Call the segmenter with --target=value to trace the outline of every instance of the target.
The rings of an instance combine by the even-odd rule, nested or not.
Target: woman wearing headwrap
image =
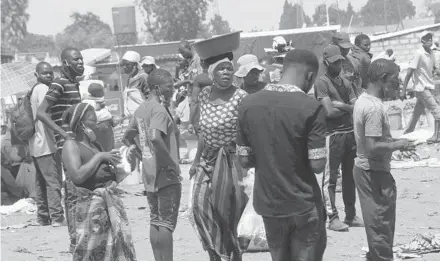
[[[211,261],[220,260],[241,260],[241,254],[237,237],[237,225],[248,199],[240,183],[245,173],[238,163],[235,153],[236,123],[238,112],[238,106],[247,93],[232,85],[234,69],[232,62],[232,53],[208,59],[209,68],[208,73],[214,84],[201,90],[199,97],[201,134],[196,158],[190,171],[190,176],[195,176],[192,201],[193,221],[204,248],[208,253]]]
[[[62,153],[62,158],[66,173],[67,197],[74,198],[73,210],[68,218],[69,225],[74,227],[77,233],[76,240],[77,244],[73,253],[73,260],[135,260],[135,253],[127,216],[122,202],[116,190],[116,181],[120,180],[115,170],[115,165],[121,161],[118,151],[103,152],[99,144],[95,143],[97,137],[92,130],[96,127],[97,118],[93,107],[85,102],[71,106],[63,115],[63,121],[76,136],[76,140],[69,140],[65,142]]]

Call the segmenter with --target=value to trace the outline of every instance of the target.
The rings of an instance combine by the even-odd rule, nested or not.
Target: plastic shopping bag
[[[253,170],[250,170],[247,177],[244,179],[243,184],[245,187],[245,191],[249,193],[249,200],[247,204],[237,227],[238,237],[250,240],[250,242],[245,252],[262,252],[269,251],[263,219],[262,217],[255,212],[253,205],[253,190],[249,187],[252,186],[253,188],[254,174]]]

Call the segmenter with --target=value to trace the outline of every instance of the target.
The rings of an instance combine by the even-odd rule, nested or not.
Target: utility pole
[[[329,12],[329,8],[327,2],[327,0],[325,2],[326,14],[327,22],[327,26],[330,26]]]
[[[336,0],[336,6],[338,14],[338,22],[340,26],[341,24],[341,18],[339,6],[339,0]]]
[[[384,16],[385,26],[386,32],[388,32],[387,23],[387,3],[386,5],[387,1],[386,3],[387,0],[384,0]]]

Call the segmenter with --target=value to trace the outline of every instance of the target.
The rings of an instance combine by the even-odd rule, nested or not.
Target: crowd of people
[[[120,64],[129,78],[124,93],[125,116],[121,119],[110,115],[105,105],[103,87],[93,83],[86,98],[80,96],[78,78],[85,72],[81,52],[74,48],[66,48],[61,55],[63,65],[60,77],[54,79],[52,66],[42,61],[36,68],[37,85],[33,87],[30,97],[35,123],[35,134],[28,142],[30,155],[33,159],[37,174],[36,192],[37,220],[41,226],[67,226],[74,260],[136,260],[128,218],[116,186],[120,179],[116,167],[121,161],[119,150],[115,149],[112,128],[128,118],[129,124],[123,138],[132,169],[141,162],[142,177],[150,214],[150,240],[156,261],[173,260],[173,233],[177,224],[182,192],[182,184],[179,125],[198,140],[196,155],[189,172],[189,178],[193,180],[190,221],[211,261],[229,260],[240,261],[250,239],[238,238],[237,227],[248,201],[263,219],[269,250],[273,260],[322,260],[327,244],[326,221],[328,229],[343,232],[352,227],[365,227],[369,249],[367,260],[392,260],[396,211],[396,186],[390,171],[391,153],[396,150],[414,151],[412,141],[392,138],[384,101],[398,93],[405,100],[407,83],[414,77],[417,104],[412,121],[406,132],[413,131],[423,109],[431,112],[436,120],[434,134],[429,143],[440,143],[440,107],[433,97],[435,58],[432,52],[433,34],[428,32],[421,37],[422,46],[412,61],[402,89],[399,77],[400,69],[391,57],[372,59],[369,36],[363,34],[356,37],[354,46],[346,33],[335,33],[330,44],[324,48],[322,57],[302,48],[287,51],[282,65],[275,65],[272,58],[259,59],[253,54],[244,54],[234,63],[233,50],[219,52],[214,45],[209,54],[197,52],[201,42],[192,45],[187,41],[182,41],[178,49],[183,59],[178,67],[176,76],[158,66],[152,56],[141,57],[136,51],[126,51]],[[249,200],[241,183],[251,167],[255,169],[254,198]],[[345,219],[340,219],[335,202],[336,183],[341,177]],[[2,141],[2,182],[7,163],[16,161],[12,154],[4,154]],[[356,190],[361,208],[361,216],[355,211]],[[321,62],[325,67],[325,74],[317,76]],[[65,212],[61,203],[62,187],[65,193]],[[318,182],[316,174],[322,174],[322,187]],[[308,94],[313,89],[314,97]]]

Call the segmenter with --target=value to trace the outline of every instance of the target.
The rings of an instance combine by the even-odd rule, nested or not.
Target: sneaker
[[[331,230],[339,232],[347,231],[349,230],[349,226],[341,221],[339,218],[336,218],[329,222],[328,229]]]
[[[64,219],[60,221],[53,221],[51,225],[53,226],[51,227],[62,227],[67,226],[67,224],[66,219]]]
[[[51,223],[49,219],[37,219],[37,222],[38,226],[49,226]]]
[[[344,219],[346,220],[344,222],[350,227],[364,227],[364,223],[362,219],[360,217],[356,216],[351,220]]]

